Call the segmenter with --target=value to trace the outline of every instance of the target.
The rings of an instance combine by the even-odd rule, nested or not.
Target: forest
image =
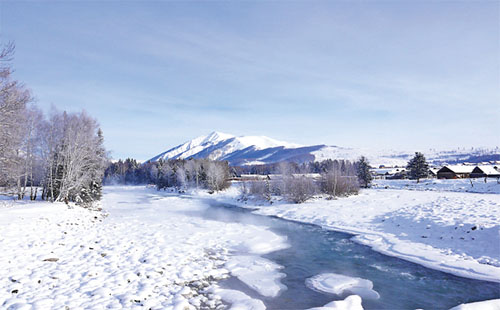
[[[147,162],[142,164],[134,159],[129,158],[125,160],[119,160],[109,165],[105,172],[104,179],[104,183],[108,185],[117,184],[139,185],[140,184],[152,184],[156,185],[157,189],[163,189],[173,187],[183,190],[189,188],[202,188],[214,191],[224,190],[230,186],[231,169],[226,161],[217,161],[206,159],[194,159],[184,160],[180,159],[168,160],[161,160],[154,162]]]

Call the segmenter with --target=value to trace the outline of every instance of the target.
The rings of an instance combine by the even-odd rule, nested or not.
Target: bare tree
[[[192,159],[191,159],[186,162],[185,166],[184,166],[188,175],[190,180],[195,183],[197,189],[199,187],[200,183],[200,179],[202,170],[202,166],[200,161]]]
[[[47,186],[51,199],[57,201],[74,201],[82,203],[86,203],[99,198],[100,194],[100,188],[107,158],[107,155],[104,149],[102,132],[99,128],[96,120],[88,116],[85,112],[70,114],[64,112],[58,115],[56,113],[51,119],[50,132],[58,133],[56,141],[51,141],[48,137],[50,151],[48,152],[52,162],[49,166]]]
[[[34,106],[32,106],[26,109],[23,121],[24,127],[24,137],[21,149],[23,162],[20,168],[22,171],[21,175],[18,179],[18,189],[17,191],[19,199],[23,199],[25,195],[28,183],[30,187],[30,200],[36,200],[37,189],[34,185],[40,183],[41,155],[41,144],[40,135],[41,127],[44,121],[44,116],[41,110]]]
[[[326,172],[321,175],[321,191],[327,194],[331,197],[346,196],[358,193],[359,189],[359,185],[356,177],[351,175],[343,175],[339,169],[335,168]]]
[[[11,71],[10,62],[12,59],[14,51],[14,45],[10,43],[3,47],[0,53],[0,185],[7,186],[16,185],[17,189],[16,193],[20,194],[21,183],[21,179],[24,175],[23,162],[23,158],[24,154],[22,149],[26,131],[25,125],[26,104],[32,100],[30,92],[21,84],[11,78]]]
[[[311,198],[318,192],[316,184],[313,179],[306,176],[295,176],[297,177],[292,176],[292,177],[288,179],[287,192],[285,192],[285,197],[289,200],[296,203],[302,203]]]
[[[265,179],[267,180],[259,180],[251,181],[250,184],[249,193],[255,197],[261,200],[265,200],[270,201],[271,199],[271,186],[269,180]]]
[[[185,169],[182,166],[177,168],[175,173],[176,177],[176,182],[179,188],[185,188],[187,184],[187,178]]]
[[[208,188],[215,191],[219,191],[224,189],[229,186],[229,168],[227,162],[221,162],[211,161],[207,164],[206,175]]]

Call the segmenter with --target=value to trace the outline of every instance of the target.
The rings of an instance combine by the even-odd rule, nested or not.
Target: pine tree
[[[360,183],[364,188],[368,188],[372,180],[372,176],[369,169],[370,169],[369,163],[366,157],[362,156],[361,157],[356,164],[357,172],[357,176]]]
[[[416,152],[414,157],[408,162],[407,167],[411,179],[416,179],[418,184],[420,179],[420,178],[424,178],[428,177],[429,171],[428,163],[427,163],[425,158],[423,154],[419,152]]]

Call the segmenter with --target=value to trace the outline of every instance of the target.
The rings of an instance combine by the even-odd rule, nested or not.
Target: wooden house
[[[479,178],[488,177],[499,178],[500,176],[500,170],[496,170],[499,168],[495,166],[476,166],[472,171],[470,175],[471,178]]]
[[[437,178],[440,179],[450,179],[465,178],[469,178],[471,174],[475,167],[474,166],[460,165],[449,165],[443,167],[437,171]]]

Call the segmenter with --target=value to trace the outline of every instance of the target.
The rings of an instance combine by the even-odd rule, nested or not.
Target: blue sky
[[[106,145],[115,158],[130,156],[145,159],[192,138],[215,130],[240,135],[266,135],[277,139],[304,144],[326,144],[355,147],[417,149],[500,145],[500,10],[498,1],[416,1],[338,1],[186,1],[89,1],[0,1],[0,42],[12,40],[16,42],[15,76],[33,90],[39,106],[46,110],[52,105],[70,111],[86,110],[100,121],[106,139]]]

